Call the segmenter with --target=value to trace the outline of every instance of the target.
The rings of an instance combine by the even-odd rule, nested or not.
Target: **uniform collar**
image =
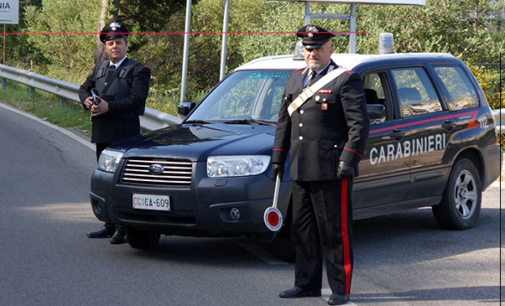
[[[109,62],[109,68],[111,65],[115,65],[116,69],[115,67],[116,70],[123,62],[128,57],[126,56],[118,62],[116,63],[115,64],[110,61]]]
[[[335,64],[331,58],[327,65],[323,68],[319,70],[316,72],[318,75],[321,74],[331,66],[336,66],[333,68],[337,68],[339,66]],[[307,67],[302,71],[301,75],[305,75],[308,71],[312,71]]]

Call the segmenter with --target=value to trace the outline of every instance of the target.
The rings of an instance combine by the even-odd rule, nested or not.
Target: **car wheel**
[[[127,239],[128,243],[132,248],[139,249],[147,249],[156,247],[158,245],[160,238],[160,234],[142,230],[136,229],[132,226],[127,226]]]
[[[477,220],[481,209],[482,189],[479,173],[473,163],[467,159],[458,159],[454,165],[445,189],[443,195],[442,202],[438,205],[432,207],[433,213],[436,219],[441,226],[447,229],[467,229],[473,227]]]

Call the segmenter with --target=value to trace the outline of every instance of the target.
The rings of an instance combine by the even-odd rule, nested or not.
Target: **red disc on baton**
[[[277,231],[281,228],[283,221],[282,215],[278,209],[273,207],[270,207],[265,210],[264,216],[264,220],[266,227],[272,231]]]
[[[270,211],[268,215],[268,221],[270,225],[274,226],[274,227],[278,225],[279,221],[279,217],[276,212],[272,211]]]

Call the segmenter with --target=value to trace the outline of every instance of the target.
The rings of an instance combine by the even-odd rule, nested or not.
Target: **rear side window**
[[[402,117],[407,117],[411,116],[442,111],[442,106],[434,88],[424,69],[415,67],[417,68],[409,68],[393,69],[391,70],[398,92],[401,101]]]
[[[446,88],[449,95],[448,108],[453,111],[476,107],[479,105],[479,99],[477,93],[468,76],[460,66],[438,66],[434,67],[437,74]]]

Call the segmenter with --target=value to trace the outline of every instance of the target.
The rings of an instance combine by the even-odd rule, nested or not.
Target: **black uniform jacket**
[[[293,72],[287,82],[280,109],[272,157],[272,162],[283,164],[289,152],[291,156],[290,169],[291,179],[299,181],[314,181],[335,180],[339,161],[343,161],[355,167],[357,173],[357,167],[364,151],[369,131],[369,121],[366,109],[365,94],[359,75],[348,70],[330,82],[317,92],[300,107],[290,117],[287,108],[303,90],[303,81],[310,69],[304,68]],[[313,84],[323,77],[330,70],[339,67],[332,61],[328,67],[310,83]]]
[[[92,143],[99,143],[110,144],[132,136],[140,134],[140,126],[139,115],[142,115],[145,108],[145,102],[148,95],[151,70],[147,67],[141,64],[137,64],[128,71],[127,75],[120,76],[127,81],[128,86],[119,92],[115,93],[110,90],[105,93],[97,92],[98,95],[108,103],[109,109],[108,113],[92,118]],[[82,104],[91,95],[90,90],[96,87],[99,69],[102,63],[98,63],[94,68],[92,72],[81,86],[78,93]],[[121,73],[121,68],[125,66],[131,59],[126,58],[122,63],[115,71],[114,78],[119,78]]]

